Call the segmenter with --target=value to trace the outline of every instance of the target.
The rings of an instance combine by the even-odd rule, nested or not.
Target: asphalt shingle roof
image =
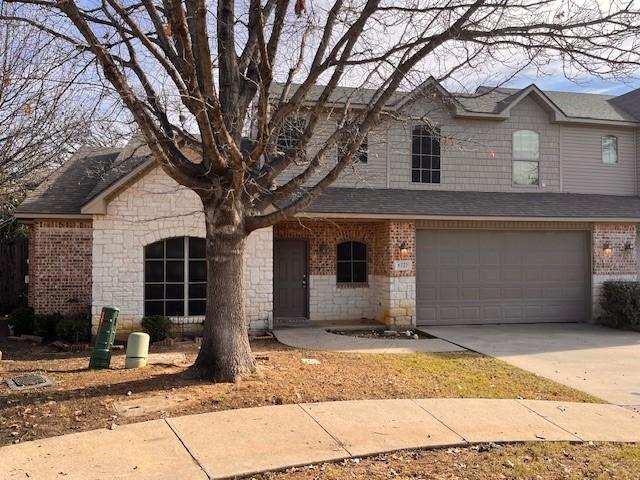
[[[576,118],[606,120],[613,121],[637,121],[637,119],[611,101],[618,97],[598,94],[575,92],[543,91],[546,96],[567,116]],[[472,112],[493,113],[498,113],[512,101],[521,91],[520,89],[508,88],[496,88],[481,86],[476,91],[477,96],[454,95],[465,109]]]
[[[90,151],[81,151],[75,155],[32,192],[28,195],[24,202],[15,209],[15,214],[79,214],[82,206],[97,184],[110,174],[112,164],[119,155],[120,150],[114,149],[102,149]]]
[[[423,216],[500,217],[580,218],[627,218],[635,220],[640,218],[640,197],[632,197],[608,195],[556,193],[528,193],[449,191],[349,188],[331,188],[312,202],[307,211],[311,213],[340,214],[369,214]]]

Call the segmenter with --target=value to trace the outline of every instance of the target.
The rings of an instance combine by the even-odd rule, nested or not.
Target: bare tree
[[[0,228],[6,228],[11,221],[10,211],[24,198],[25,193],[36,186],[83,144],[112,144],[119,136],[110,121],[122,106],[114,105],[112,111],[96,91],[97,96],[87,95],[88,86],[82,83],[92,68],[93,59],[84,58],[78,50],[65,41],[24,22],[8,18],[15,13],[16,6],[9,6],[0,2],[0,15],[3,19],[0,23]]]
[[[606,8],[591,0],[409,0],[402,2],[375,0],[214,0],[102,0],[90,3],[73,0],[9,0],[38,9],[29,21],[56,37],[66,39],[95,58],[105,76],[133,116],[158,164],[177,182],[194,190],[202,200],[206,224],[208,271],[208,297],[204,340],[194,368],[199,375],[217,381],[231,381],[255,368],[247,336],[244,307],[243,260],[248,234],[298,214],[353,162],[368,131],[390,115],[385,107],[398,89],[413,87],[431,75],[438,80],[458,81],[472,69],[507,78],[527,66],[542,68],[550,62],[558,62],[568,74],[624,75],[637,65],[636,44],[640,21],[637,2],[612,0]],[[338,85],[355,85],[354,99],[364,86],[374,89],[367,96],[336,109],[334,102]],[[314,131],[331,110],[338,112],[336,126],[321,143],[313,145]],[[295,176],[279,183],[277,178],[292,165],[300,169]],[[240,140],[247,131],[252,132],[251,148],[242,150]],[[288,142],[276,141],[284,130],[297,132]],[[329,167],[317,178],[322,165]]]

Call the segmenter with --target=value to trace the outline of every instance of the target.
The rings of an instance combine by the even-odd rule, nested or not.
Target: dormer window
[[[602,162],[605,164],[616,164],[618,161],[618,140],[616,136],[606,135],[602,137]]]
[[[530,130],[520,130],[513,133],[513,143],[512,147],[513,151],[513,184],[531,186],[539,185],[539,134]]]

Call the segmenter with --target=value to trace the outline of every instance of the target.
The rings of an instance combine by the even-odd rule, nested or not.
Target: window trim
[[[154,242],[144,245],[143,250],[143,312],[144,316],[148,316],[146,307],[147,301],[163,301],[163,316],[173,319],[201,319],[205,317],[206,313],[206,288],[205,291],[205,298],[190,298],[189,293],[189,285],[205,284],[205,289],[209,281],[189,281],[190,265],[190,261],[205,261],[205,269],[206,267],[206,252],[204,258],[196,257],[191,257],[189,249],[189,243],[191,238],[206,241],[205,237],[199,237],[183,236],[183,237],[171,237],[163,238]],[[166,264],[167,260],[181,260],[183,264],[183,292],[182,299],[166,299],[166,285],[180,282],[167,282],[166,277]],[[165,269],[163,282],[151,282],[146,280],[147,266],[147,261],[157,261],[162,263]],[[176,238],[181,238],[183,241],[183,256],[180,258],[167,257],[166,250],[166,242]],[[166,301],[183,301],[183,315],[166,315]],[[147,285],[163,285],[163,299],[147,299],[146,292]],[[146,254],[146,248],[156,243],[163,243],[163,258],[148,258]],[[190,315],[189,310],[189,302],[193,300],[200,301],[205,300],[205,314]]]
[[[540,134],[538,131],[530,129],[521,129],[512,131],[511,142],[511,185],[517,188],[540,188],[542,183],[541,178],[541,165],[540,142]],[[536,158],[529,159],[521,158],[516,159],[515,151],[516,143],[516,134],[521,132],[525,132],[534,133],[536,136],[537,145]],[[516,163],[537,163],[537,181],[533,184],[528,184],[516,183],[515,178],[515,167]]]
[[[607,165],[617,165],[619,162],[619,141],[618,136],[614,135],[606,134],[608,135],[601,135],[601,158],[602,164]],[[605,143],[605,139],[612,139],[614,140],[613,144],[615,148],[615,161],[611,162],[605,161],[605,152],[604,147]]]
[[[422,185],[442,185],[442,143],[440,140],[442,136],[440,127],[435,127],[431,130],[423,124],[417,124],[412,127],[411,132],[411,141],[410,166],[411,164],[410,178],[411,184]],[[428,156],[433,159],[437,155],[423,153],[421,152],[418,154],[414,153],[413,147],[417,129],[420,129],[421,137],[424,137],[428,136],[431,140],[432,149],[434,143],[437,143],[439,148],[439,153],[437,156],[439,164],[439,168],[436,169],[432,168],[414,168],[413,163],[414,155],[424,156]],[[430,181],[426,182],[422,181],[422,172],[429,171],[430,173]],[[414,181],[413,176],[415,171],[420,172],[420,181]],[[433,172],[438,172],[439,175],[438,182],[432,181]],[[438,136],[433,136],[436,131]],[[420,163],[422,166],[422,157]]]
[[[335,248],[336,256],[336,284],[339,286],[368,286],[369,268],[369,248],[366,242],[355,240],[345,240],[337,243]],[[338,265],[341,263],[349,263],[351,266],[351,281],[338,281]],[[353,271],[354,263],[364,264],[365,268],[365,281],[353,281],[354,273]],[[353,257],[353,248],[354,244],[359,244],[364,246],[365,250],[365,256],[364,260],[355,260]],[[350,244],[350,260],[340,260],[338,255],[339,247],[346,243]]]

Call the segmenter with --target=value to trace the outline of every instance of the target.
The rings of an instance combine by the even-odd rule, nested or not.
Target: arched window
[[[172,317],[193,316],[201,316],[205,314],[206,307],[207,274],[205,240],[201,238],[189,237],[176,237],[162,240],[148,245],[144,248],[145,263],[144,274],[144,315],[163,315]]]
[[[337,283],[367,283],[368,279],[367,254],[367,247],[365,243],[354,241],[348,241],[338,244],[337,249]]]
[[[413,128],[412,135],[412,182],[417,183],[441,183],[441,162],[440,133],[440,129],[430,129],[422,125],[420,125]]]
[[[513,185],[539,185],[539,134],[530,130],[521,130],[513,132]]]

